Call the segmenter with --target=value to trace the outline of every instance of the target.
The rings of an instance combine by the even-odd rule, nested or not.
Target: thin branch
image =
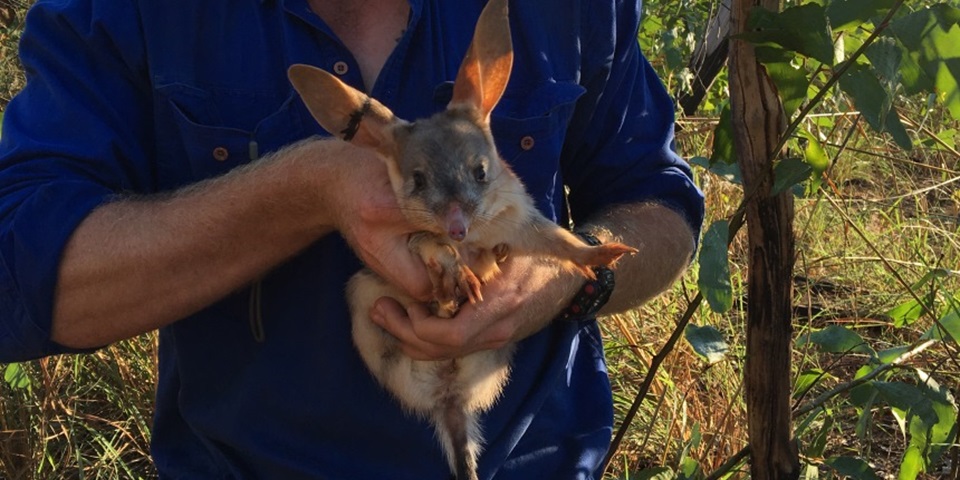
[[[626,433],[648,392],[657,371],[663,362],[675,347],[692,317],[704,300],[703,292],[698,292],[695,298],[691,301],[670,337],[653,358],[643,381],[609,448],[603,462],[601,471],[606,471],[613,457],[616,453]],[[727,244],[729,246],[744,223],[747,202],[757,193],[758,189],[754,186],[752,190],[746,194],[737,209],[731,217],[729,225]]]
[[[703,295],[700,291],[689,306],[674,330],[672,335],[653,358],[647,372],[629,409],[609,448],[603,462],[601,471],[605,471],[616,453],[628,428],[631,424],[648,392],[657,371],[663,362],[676,345],[693,315],[699,307],[703,300]]]
[[[794,410],[793,416],[798,417],[808,413],[821,406],[828,401],[838,395],[870,381],[882,373],[893,368],[898,366],[939,341],[935,340],[927,340],[918,343],[892,361],[881,365],[862,377],[853,380],[839,385],[828,391],[820,395],[809,403]]]
[[[728,473],[745,459],[750,456],[750,449],[749,445],[744,447],[725,462],[707,477],[705,480],[717,480]]]
[[[865,54],[867,48],[873,44],[879,36],[881,32],[886,29],[897,12],[903,6],[904,0],[897,0],[888,12],[886,16],[875,29],[871,34],[849,59],[838,68],[817,93],[800,111],[784,132],[777,146],[772,152],[780,152],[784,147],[793,134],[811,111],[819,104],[826,95],[852,65],[854,65],[858,58]]]
[[[925,126],[915,121],[898,111],[898,115],[902,121],[926,134],[938,144],[946,150],[956,157],[960,158],[960,151],[948,144],[937,135]]]

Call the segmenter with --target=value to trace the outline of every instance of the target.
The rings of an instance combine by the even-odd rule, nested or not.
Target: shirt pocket
[[[220,175],[307,136],[304,128],[298,95],[292,91],[273,96],[255,92],[223,91],[206,90],[183,84],[171,84],[157,88],[158,177],[161,190],[175,188]]]
[[[556,221],[559,217],[558,208],[563,204],[558,197],[563,197],[562,180],[559,175],[559,161],[567,130],[577,100],[586,90],[580,85],[568,83],[548,83],[522,95],[512,96],[509,90],[491,116],[491,129],[501,156],[521,179],[541,212]]]

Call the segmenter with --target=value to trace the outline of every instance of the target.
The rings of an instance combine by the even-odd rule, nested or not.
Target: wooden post
[[[749,257],[745,387],[751,455],[751,476],[753,480],[796,479],[800,473],[797,447],[792,438],[790,403],[791,387],[791,338],[792,268],[794,263],[793,198],[789,191],[772,196],[773,162],[779,152],[774,151],[786,127],[785,114],[772,81],[756,58],[753,46],[746,41],[731,39],[729,60],[731,109],[736,152],[747,195],[756,192],[746,207]],[[750,12],[756,5],[779,12],[779,0],[733,0],[731,16],[733,34],[745,31]]]

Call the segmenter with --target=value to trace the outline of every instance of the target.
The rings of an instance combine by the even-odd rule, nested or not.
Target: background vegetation
[[[778,178],[796,193],[797,260],[794,272],[794,419],[804,478],[847,476],[858,478],[959,478],[955,392],[960,376],[956,339],[960,326],[960,158],[957,148],[960,106],[956,84],[960,28],[949,1],[934,16],[912,16],[930,10],[931,2],[836,0],[788,3],[797,17],[783,25],[768,19],[766,37],[752,39],[770,49],[769,64],[791,113],[809,107],[789,145]],[[742,235],[734,236],[728,251],[722,222],[732,217],[743,196],[725,141],[726,73],[721,72],[695,113],[678,118],[677,149],[694,164],[697,177],[707,196],[708,228],[698,262],[673,290],[637,311],[603,320],[619,425],[634,404],[639,405],[607,473],[608,478],[744,477],[747,439],[742,387],[746,262]],[[0,367],[0,478],[154,478],[148,451],[156,361],[156,336],[148,335],[84,356],[65,356]],[[722,7],[720,0],[647,0],[640,43],[672,93],[689,93],[697,80],[688,65],[696,45],[703,43],[708,19]],[[0,109],[23,84],[14,53],[25,4],[8,1],[0,6]],[[869,40],[892,8],[901,34]],[[851,63],[848,80],[832,85],[833,74],[865,45],[876,45]],[[679,344],[666,341],[691,313]],[[941,58],[943,70],[924,68]],[[709,302],[694,302],[701,290]]]

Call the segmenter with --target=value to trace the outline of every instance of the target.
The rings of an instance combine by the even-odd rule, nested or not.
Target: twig
[[[958,174],[957,170],[915,161],[908,158],[899,157],[875,151],[864,150],[854,147],[846,147],[846,149],[852,152],[875,157],[881,159],[894,162],[903,163],[918,168],[922,168],[952,175]],[[824,146],[840,147],[840,145],[830,142],[824,142]]]
[[[938,144],[956,157],[960,158],[960,151],[959,151],[948,144],[937,135],[925,126],[915,121],[898,111],[897,113],[901,120],[926,134]]]
[[[626,433],[648,392],[657,371],[663,362],[676,345],[693,315],[703,302],[704,296],[702,292],[698,292],[696,296],[690,303],[674,330],[671,336],[652,359],[646,375],[632,403],[608,449],[602,465],[601,472],[606,471],[613,457],[616,453]],[[731,217],[728,232],[727,246],[730,245],[744,223],[746,206],[758,190],[755,185],[750,192],[745,195],[737,209]]]
[[[828,391],[820,395],[809,403],[794,410],[793,416],[798,417],[810,412],[819,407],[834,397],[853,388],[868,382],[884,372],[898,366],[937,342],[937,340],[926,340],[915,345],[909,350],[888,363],[882,364],[864,376],[839,385]]]
[[[644,379],[639,388],[637,393],[612,442],[604,459],[601,471],[605,471],[619,448],[627,429],[633,420],[648,392],[657,371],[665,359],[673,349],[683,333],[685,328],[703,300],[703,295],[701,291],[690,304],[668,340],[653,358]]]
[[[750,455],[750,448],[748,444],[731,457],[707,477],[705,480],[716,480],[725,475]]]
[[[879,199],[878,201],[885,201],[898,200],[912,197],[929,192],[930,191],[937,190],[954,183],[960,181],[960,176],[955,177],[937,184],[898,195],[890,196]]]
[[[780,152],[797,129],[810,113],[822,100],[830,90],[856,61],[861,56],[866,52],[867,48],[873,44],[879,36],[889,25],[894,16],[903,4],[905,0],[897,0],[888,12],[886,16],[863,43],[831,76],[810,102],[805,105],[786,129],[773,152]]]
[[[882,257],[851,256],[842,256],[837,259],[843,261],[868,262],[883,261]],[[929,266],[923,263],[891,259],[887,259],[886,261],[892,264],[896,264],[905,266],[929,268]],[[937,269],[947,275],[954,276],[960,276],[960,270],[954,270],[942,267]]]

